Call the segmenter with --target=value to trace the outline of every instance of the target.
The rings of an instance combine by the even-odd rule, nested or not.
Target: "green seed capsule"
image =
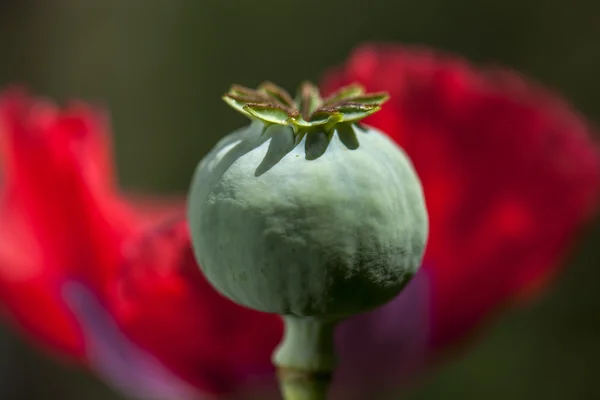
[[[382,305],[397,295],[419,268],[427,241],[428,221],[420,182],[406,154],[387,136],[373,128],[357,125],[358,120],[378,109],[385,96],[380,94],[366,95],[356,86],[347,87],[332,98],[323,100],[313,86],[305,85],[295,104],[285,92],[271,84],[265,84],[257,91],[236,87],[225,97],[229,103],[255,120],[252,124],[228,135],[202,160],[195,172],[188,201],[190,228],[196,257],[208,280],[223,294],[235,302],[257,310],[285,315],[291,321],[318,321],[315,326],[327,325],[326,330],[334,332],[329,323]],[[321,362],[316,354],[313,360],[299,361],[290,367],[308,370],[328,369],[328,358]],[[289,336],[296,337],[300,329],[313,332],[305,326],[293,329]],[[295,353],[287,347],[283,353]]]

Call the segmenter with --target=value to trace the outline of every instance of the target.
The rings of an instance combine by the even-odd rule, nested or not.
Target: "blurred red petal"
[[[76,318],[66,306],[62,297],[61,289],[66,279],[85,279],[99,294],[104,293],[120,262],[122,242],[137,229],[137,218],[125,203],[118,198],[114,185],[107,118],[100,111],[82,104],[74,103],[62,110],[49,101],[30,97],[23,89],[10,89],[0,94],[0,153],[3,171],[0,205],[0,295],[4,306],[20,326],[47,348],[78,358],[84,357],[84,342]]]
[[[154,196],[150,197],[146,195],[138,193],[126,193],[121,195],[124,201],[133,209],[143,222],[151,226],[170,218],[174,215],[179,215],[185,212],[186,204],[185,197],[169,196],[162,196],[164,197]]]
[[[366,121],[392,136],[409,154],[423,183],[431,220],[431,233],[424,264],[432,280],[433,345],[445,345],[460,339],[500,307],[533,289],[537,289],[556,272],[575,235],[597,206],[600,177],[599,147],[586,122],[561,99],[510,71],[495,69],[479,70],[461,59],[424,49],[414,49],[391,45],[366,45],[357,49],[343,67],[330,73],[323,84],[326,92],[356,80],[372,91],[389,91],[392,100]]]
[[[281,334],[281,323],[276,316],[257,313],[238,306],[221,296],[206,282],[193,258],[184,218],[185,202],[180,198],[150,198],[120,194],[114,186],[107,119],[99,111],[79,103],[62,110],[49,102],[29,97],[25,91],[15,90],[0,95],[0,149],[4,170],[2,193],[0,200],[0,300],[18,326],[46,348],[84,361],[113,384],[134,394],[163,392],[189,395],[190,384],[204,393],[221,393],[235,391],[238,385],[272,372],[270,355]],[[132,381],[128,382],[122,374],[134,365],[141,370],[127,375]]]
[[[136,343],[156,356],[168,367],[189,382],[206,391],[217,393],[229,392],[252,379],[259,379],[272,372],[270,359],[272,351],[281,338],[282,328],[280,319],[275,315],[260,313],[238,306],[216,292],[203,276],[193,257],[185,218],[181,216],[148,233],[131,244],[121,275],[118,294],[114,304],[115,312],[124,330]]]

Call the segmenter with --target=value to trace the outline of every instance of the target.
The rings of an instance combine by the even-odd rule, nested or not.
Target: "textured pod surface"
[[[263,123],[256,122],[222,139],[199,165],[194,176],[188,204],[190,227],[197,259],[208,279],[218,290],[234,301],[257,310],[282,314],[341,317],[378,306],[392,299],[412,277],[420,265],[426,243],[428,223],[421,187],[410,162],[402,150],[383,134],[375,130],[345,129],[329,138],[323,133],[310,133],[296,141],[291,127],[272,125],[263,134]]]

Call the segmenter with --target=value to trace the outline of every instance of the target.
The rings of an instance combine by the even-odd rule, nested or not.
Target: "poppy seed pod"
[[[250,125],[226,136],[201,162],[195,172],[188,200],[188,215],[195,254],[208,280],[225,296],[244,306],[285,316],[287,337],[296,344],[282,344],[274,361],[280,366],[309,371],[328,371],[334,363],[329,350],[333,324],[344,318],[382,305],[396,296],[416,272],[423,257],[428,231],[428,221],[421,185],[408,158],[402,150],[383,133],[358,123],[361,119],[377,111],[388,96],[384,94],[365,94],[362,88],[354,85],[344,88],[327,99],[321,99],[317,89],[309,84],[303,85],[296,101],[276,85],[265,83],[257,90],[234,86],[224,98],[228,103],[254,120]],[[302,359],[292,356],[296,352],[302,352]]]

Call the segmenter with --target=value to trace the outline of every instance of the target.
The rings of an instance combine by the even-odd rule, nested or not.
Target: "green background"
[[[23,82],[35,92],[58,99],[80,98],[109,108],[113,123],[120,184],[127,189],[155,193],[184,193],[194,165],[223,134],[245,122],[218,99],[232,81],[253,87],[266,78],[292,90],[303,79],[317,80],[325,69],[342,62],[357,43],[375,40],[425,45],[461,54],[474,62],[503,64],[521,71],[565,95],[593,122],[600,122],[600,23],[600,2],[523,0],[484,1],[474,0],[326,1],[308,0],[301,2],[264,0],[260,1],[144,0],[56,0],[20,1],[0,0],[0,85]],[[596,375],[600,356],[600,298],[596,291],[600,281],[599,224],[595,222],[568,261],[570,266],[559,285],[545,298],[529,307],[507,314],[465,354],[444,365],[417,386],[407,399],[517,399],[600,399]],[[33,350],[8,329],[0,332],[0,399],[119,399],[116,395],[88,374],[56,363]]]

